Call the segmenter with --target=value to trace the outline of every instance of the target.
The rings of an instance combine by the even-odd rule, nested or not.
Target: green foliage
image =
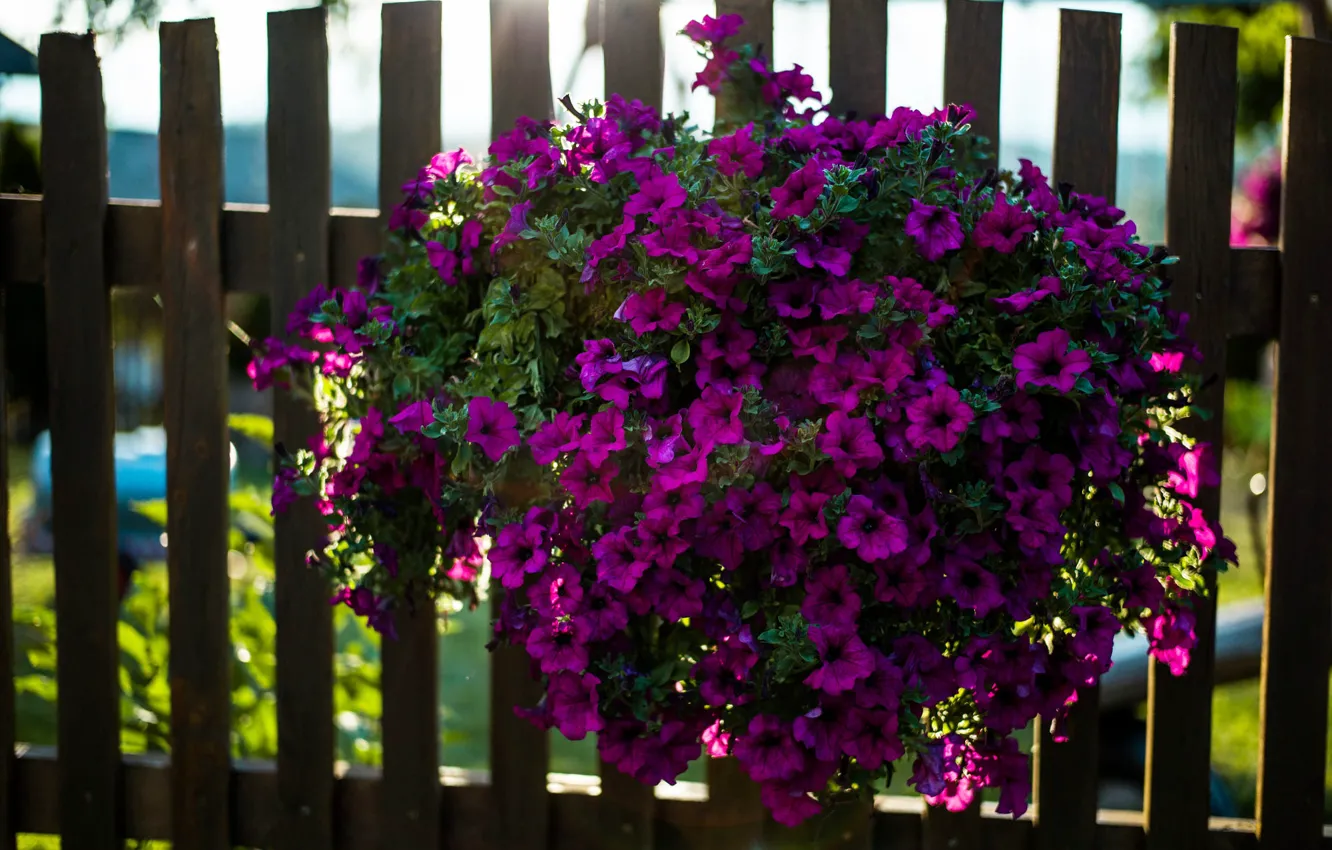
[[[1285,36],[1301,32],[1301,15],[1298,5],[1291,3],[1275,3],[1267,5],[1243,6],[1188,6],[1167,8],[1158,13],[1157,27],[1147,60],[1148,71],[1155,89],[1163,96],[1167,89],[1169,68],[1170,25],[1176,21],[1231,27],[1238,29],[1238,97],[1237,130],[1243,140],[1260,140],[1273,134],[1281,119],[1285,47]]]

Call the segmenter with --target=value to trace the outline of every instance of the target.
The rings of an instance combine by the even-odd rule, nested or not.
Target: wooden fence
[[[534,697],[521,655],[493,655],[489,774],[439,769],[435,623],[419,616],[383,647],[383,770],[334,767],[332,627],[326,590],[301,561],[318,525],[310,510],[283,517],[277,527],[278,762],[232,763],[228,749],[227,451],[223,305],[226,291],[267,292],[278,316],[315,283],[349,284],[359,257],[379,249],[383,215],[399,198],[399,185],[441,147],[442,4],[412,1],[382,7],[380,210],[330,210],[328,50],[324,12],[302,10],[269,15],[268,207],[223,205],[218,46],[212,20],[164,24],[161,28],[161,203],[108,202],[103,88],[91,36],[51,33],[40,42],[45,197],[0,196],[0,284],[43,281],[48,294],[59,673],[59,752],[21,746],[0,763],[0,837],[10,846],[16,832],[59,833],[65,850],[120,847],[124,838],[172,840],[177,848],[549,848],[748,847],[787,841],[762,815],[755,788],[726,759],[709,762],[709,785],[650,791],[611,770],[602,778],[547,777],[547,736],[513,715],[511,706]],[[1274,443],[1257,821],[1208,818],[1214,611],[1199,612],[1200,645],[1187,676],[1175,680],[1154,664],[1150,679],[1146,807],[1142,814],[1096,811],[1096,697],[1078,702],[1069,744],[1038,743],[1034,816],[1016,822],[984,812],[923,812],[918,800],[880,799],[872,822],[872,845],[885,848],[1332,847],[1323,825],[1328,671],[1332,653],[1332,535],[1328,535],[1332,455],[1322,422],[1331,390],[1332,292],[1326,250],[1332,205],[1332,44],[1296,38],[1287,42],[1283,222],[1280,250],[1231,249],[1227,243],[1236,96],[1237,33],[1227,29],[1177,23],[1171,35],[1167,241],[1179,256],[1174,292],[1217,379],[1203,399],[1218,415],[1198,426],[1199,436],[1219,441],[1227,337],[1254,333],[1280,339]],[[107,290],[120,286],[159,286],[166,313],[172,757],[120,754],[111,349]],[[1114,196],[1121,48],[1118,14],[1062,11],[1053,175],[1086,191]],[[546,0],[491,0],[493,127],[552,110]],[[975,105],[979,132],[998,140],[1002,4],[947,0],[945,99]],[[831,82],[837,108],[867,113],[884,109],[887,20],[884,0],[830,0]],[[660,105],[662,53],[657,0],[609,0],[605,37],[606,89]],[[718,0],[719,11],[745,14],[748,38],[771,45],[772,0]],[[313,427],[309,414],[280,399],[276,411],[277,438],[294,441]],[[0,736],[13,741],[14,691],[0,688]],[[869,830],[824,836],[822,846],[867,845]],[[11,629],[0,629],[0,662],[11,663]],[[11,607],[8,570],[0,580],[0,609]],[[1210,490],[1202,505],[1215,513],[1219,494]]]

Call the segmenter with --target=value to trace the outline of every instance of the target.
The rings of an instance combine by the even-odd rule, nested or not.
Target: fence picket
[[[660,16],[660,0],[620,0],[608,6],[603,2],[603,48],[606,96],[616,92],[628,100],[637,99],[660,110],[662,104],[664,77],[664,60]]]
[[[1121,41],[1121,18],[1120,14],[1061,10],[1060,41],[1055,134],[1052,167],[1054,180],[1073,184],[1079,192],[1101,195],[1112,201],[1115,193]],[[1067,714],[1067,742],[1054,743],[1046,719],[1042,718],[1035,763],[1035,789],[1038,847],[1054,850],[1093,846],[1096,830],[1098,775],[1099,689],[1085,690]]]
[[[172,706],[172,806],[173,844],[182,847],[223,850],[229,847],[230,705],[229,585],[227,572],[229,468],[225,314],[221,272],[222,129],[217,41],[213,19],[161,25],[161,85],[162,289],[165,347],[165,419],[167,438],[168,546]]]
[[[491,0],[491,28],[492,136],[509,131],[519,116],[542,120],[553,117],[554,104],[550,72],[549,0]]]
[[[107,148],[101,74],[92,35],[49,34],[42,37],[39,56],[43,106],[42,161],[46,195],[43,203],[50,395],[51,468],[58,653],[57,682],[63,711],[57,713],[57,739],[62,751],[78,755],[60,762],[59,798],[62,846],[72,848],[110,847],[121,835],[119,772],[119,706],[116,561],[117,535],[113,445],[115,429],[109,294],[104,277],[104,227],[107,205]]]
[[[705,819],[706,831],[697,835],[698,845],[717,850],[758,846],[769,818],[761,802],[759,785],[748,777],[734,757],[708,758],[706,765],[708,790]]]
[[[974,132],[989,139],[997,157],[1000,140],[1000,94],[1003,10],[1003,2],[983,2],[979,0],[947,0],[946,11],[944,67],[944,103],[970,104],[977,113],[971,124]]]
[[[496,846],[521,850],[538,850],[547,844],[551,820],[551,809],[547,785],[549,757],[549,734],[514,714],[514,707],[536,705],[543,693],[526,652],[521,647],[501,646],[491,652],[490,759],[494,800]],[[492,78],[492,136],[509,131],[517,118],[550,119],[553,113],[549,67],[549,13],[547,0],[491,0]],[[497,612],[503,590],[498,582],[492,582],[490,591]]]
[[[654,844],[653,826],[655,807],[654,789],[623,773],[615,766],[599,760],[601,785],[598,828],[595,832],[598,849],[603,850],[653,850]]]
[[[846,0],[829,4],[830,71],[829,82],[832,93],[832,109],[839,114],[853,112],[862,118],[883,113],[886,107],[887,89],[887,0]]]
[[[277,775],[280,815],[274,838],[277,850],[333,847],[333,636],[328,584],[304,559],[325,530],[312,500],[302,500],[275,518],[275,604],[277,668],[276,687],[278,740]],[[324,8],[269,13],[269,111],[267,129],[271,284],[270,303],[274,335],[279,337],[298,298],[329,279],[330,136],[328,110],[328,48]],[[274,434],[291,452],[303,447],[319,429],[318,417],[308,405],[283,392],[274,393]]]
[[[440,846],[438,687],[438,631],[433,602],[418,591],[397,613],[398,638],[381,640],[383,779],[381,790],[381,846],[386,850]],[[387,4],[382,9],[379,206],[382,224],[402,198],[401,187],[441,149],[442,5],[436,0]]]
[[[773,0],[716,0],[716,15],[739,14],[745,21],[733,41],[737,44],[751,43],[757,46],[761,55],[766,55],[771,63],[773,59]],[[720,132],[738,111],[724,91],[717,99],[715,128]]]
[[[1219,448],[1215,455],[1219,472],[1226,363],[1226,319],[1228,304],[1230,192],[1233,172],[1237,74],[1237,30],[1176,22],[1171,29],[1169,101],[1171,112],[1166,237],[1171,252],[1182,259],[1173,269],[1173,305],[1190,315],[1189,332],[1202,354],[1202,369],[1212,382],[1200,393],[1199,404],[1212,412],[1211,419],[1190,421],[1190,434]],[[1195,604],[1198,638],[1186,677],[1174,678],[1162,663],[1151,664],[1148,673],[1148,739],[1144,813],[1148,850],[1205,845],[1210,811],[1210,760],[1212,685],[1215,655],[1215,597]],[[1220,487],[1201,488],[1196,504],[1210,516],[1220,516]],[[1208,579],[1209,589],[1215,594],[1215,577]]]
[[[1288,36],[1286,55],[1281,226],[1280,245],[1284,261],[1273,425],[1266,602],[1262,664],[1257,809],[1259,840],[1263,847],[1313,847],[1321,840],[1324,809],[1324,767],[1327,739],[1324,723],[1328,710],[1332,583],[1332,542],[1326,534],[1325,495],[1332,466],[1321,421],[1329,387],[1325,364],[1332,360],[1332,293],[1325,268],[1326,224],[1332,217],[1332,169],[1328,162],[1332,144],[1332,110],[1328,109],[1327,80],[1332,78],[1332,43]]]

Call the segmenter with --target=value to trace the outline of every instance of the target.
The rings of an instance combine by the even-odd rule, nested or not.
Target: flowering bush
[[[316,498],[329,521],[329,543],[314,556],[339,584],[338,597],[386,633],[416,586],[475,604],[483,571],[502,590],[495,640],[525,647],[547,695],[524,714],[575,739],[595,730],[602,757],[646,783],[673,781],[700,752],[737,757],[780,822],[799,823],[836,794],[860,793],[905,755],[914,757],[912,783],[934,803],[963,808],[981,787],[999,788],[1001,813],[1026,809],[1029,767],[1011,734],[1040,715],[1054,719],[1107,669],[1116,631],[1144,627],[1157,656],[1182,673],[1193,638],[1192,594],[1233,548],[1193,504],[1200,487],[1216,485],[1209,447],[1189,441],[1176,426],[1191,410],[1185,316],[1169,311],[1162,266],[1111,204],[1050,183],[1029,161],[1014,175],[988,170],[966,106],[848,120],[796,104],[820,101],[800,68],[775,73],[752,48],[731,45],[739,19],[724,16],[687,27],[708,61],[696,85],[722,90],[743,118],[704,138],[688,122],[615,97],[584,106],[571,127],[526,120],[496,142],[479,171],[464,153],[440,154],[406,187],[388,256],[365,262],[358,289],[313,292],[288,327],[319,346],[292,347],[270,339],[252,367],[256,382],[308,381],[327,426],[278,476],[275,510],[301,495]]]

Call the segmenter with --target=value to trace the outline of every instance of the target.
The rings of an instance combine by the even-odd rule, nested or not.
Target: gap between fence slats
[[[496,845],[517,850],[545,850],[550,830],[550,805],[546,785],[550,733],[515,715],[515,707],[534,707],[544,694],[526,652],[520,647],[500,646],[490,654],[490,731],[489,744]],[[492,78],[492,137],[509,131],[519,116],[545,120],[553,115],[549,66],[549,16],[547,0],[491,0]],[[498,613],[503,591],[498,581],[491,581],[492,612]]]
[[[837,114],[856,113],[861,119],[882,113],[886,110],[887,88],[887,52],[888,24],[886,0],[841,0],[829,5],[829,82],[832,98],[832,110]]]
[[[1061,10],[1055,137],[1052,164],[1053,180],[1073,184],[1081,193],[1105,196],[1112,203],[1115,196],[1121,42],[1121,18],[1119,14]],[[1043,850],[1091,847],[1095,837],[1098,784],[1099,689],[1085,689],[1067,713],[1067,742],[1054,743],[1047,718],[1039,718],[1039,740],[1034,761],[1037,846]]]
[[[223,146],[217,37],[212,19],[161,24],[161,114],[160,141],[165,423],[167,438],[168,561],[169,579],[173,844],[180,847],[223,850],[232,846],[229,835],[230,668],[228,552],[230,461],[228,431],[227,338],[221,268],[221,230]]]
[[[512,129],[517,118],[526,117],[540,121],[552,118],[555,112],[550,72],[550,40],[548,0],[490,0],[490,14],[492,105],[491,136],[495,137]]]
[[[637,99],[660,110],[662,103],[664,76],[664,59],[660,15],[660,0],[610,0],[609,5],[603,0],[602,9],[603,54],[606,95],[619,94],[627,100]]]
[[[415,588],[396,614],[397,640],[385,638],[381,641],[382,736],[384,776],[379,799],[381,824],[377,842],[383,850],[439,847],[441,829],[438,800],[439,727],[438,722],[438,630],[434,604],[422,588]],[[442,5],[434,1],[384,4],[382,11],[379,207],[382,227],[403,196],[401,185],[411,180],[441,147]]]
[[[1003,3],[978,0],[947,0],[946,11],[944,67],[944,103],[970,104],[976,113],[971,125],[974,133],[988,138],[997,158],[1000,139],[1000,90],[1003,14]]]
[[[1226,358],[1227,277],[1230,271],[1229,226],[1236,110],[1237,32],[1232,29],[1176,22],[1171,28],[1169,89],[1170,129],[1167,174],[1166,240],[1182,261],[1171,268],[1173,309],[1190,314],[1189,333],[1202,354],[1201,370],[1210,382],[1202,388],[1196,403],[1212,413],[1209,419],[1195,417],[1187,423],[1188,433],[1214,447],[1213,458],[1220,473]],[[1144,804],[1148,850],[1167,850],[1204,844],[1210,812],[1210,763],[1212,696],[1216,636],[1215,575],[1206,579],[1211,598],[1195,602],[1197,640],[1186,676],[1174,679],[1162,663],[1148,665],[1148,717]],[[1220,516],[1220,487],[1201,487],[1194,505],[1214,519]]]
[[[59,794],[62,846],[71,850],[112,846],[120,837],[118,644],[117,639],[117,535],[113,445],[115,424],[109,292],[104,280],[107,148],[101,75],[92,35],[49,34],[42,37],[39,56],[43,106],[42,160],[43,164],[47,339],[49,366],[53,556],[55,561],[59,709],[57,715],[58,744],[80,756],[62,767]]]
[[[1283,254],[1283,284],[1273,410],[1269,537],[1261,683],[1257,815],[1262,845],[1275,848],[1312,846],[1322,831],[1325,801],[1324,764],[1327,745],[1328,667],[1332,652],[1332,569],[1332,537],[1328,537],[1328,482],[1332,477],[1332,454],[1328,450],[1324,422],[1330,390],[1327,365],[1332,359],[1332,289],[1327,276],[1326,228],[1332,217],[1332,111],[1328,107],[1328,80],[1332,78],[1332,43],[1289,37],[1286,54],[1280,246]]]
[[[329,585],[317,570],[306,565],[306,552],[315,547],[326,528],[312,500],[302,499],[274,518],[277,730],[278,734],[277,783],[279,810],[274,842],[278,850],[330,850],[333,846],[333,774],[335,732],[333,724],[333,637]],[[270,261],[270,313],[274,337],[282,338],[289,313],[302,296],[328,281],[330,247],[328,210],[331,195],[327,14],[321,7],[268,14],[269,110],[267,125]],[[276,391],[273,397],[274,437],[291,453],[303,448],[319,430],[319,419],[307,401]]]

